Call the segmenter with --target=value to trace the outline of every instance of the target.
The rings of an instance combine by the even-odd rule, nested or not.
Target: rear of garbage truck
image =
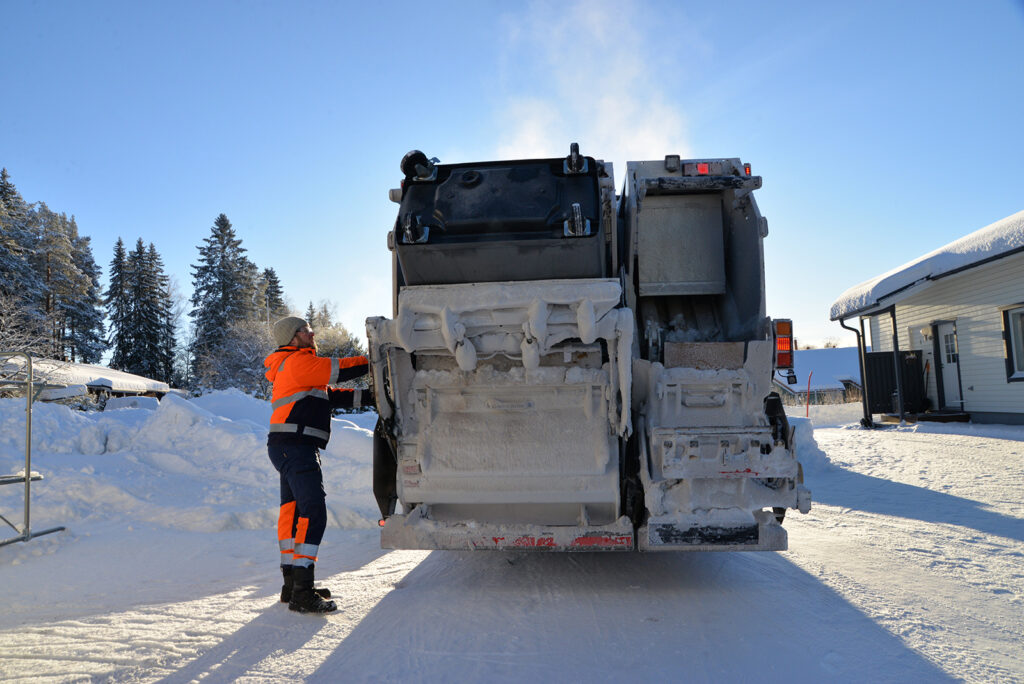
[[[382,513],[382,544],[385,548],[591,550],[781,550],[788,544],[781,522],[787,508],[810,509],[782,404],[771,390],[772,372],[793,362],[777,349],[792,338],[765,316],[762,240],[768,231],[751,194],[761,182],[737,159],[628,162],[621,194],[617,196],[611,164],[581,154],[574,144],[566,158],[441,164],[414,150],[402,160],[403,184],[391,194],[401,207],[387,243],[392,252],[394,301],[393,317],[367,320],[368,345],[380,417],[374,436],[374,492]]]

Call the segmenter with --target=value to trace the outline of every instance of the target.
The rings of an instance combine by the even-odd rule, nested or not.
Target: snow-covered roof
[[[776,373],[775,378],[776,382],[793,392],[802,392],[808,390],[808,380],[810,376],[810,391],[817,391],[834,389],[843,390],[843,380],[848,380],[860,384],[860,374],[857,347],[843,347],[839,348],[809,349],[797,350],[794,355],[794,372],[798,381],[794,384],[789,384],[781,374]]]
[[[67,362],[55,360],[34,358],[32,362],[33,374],[35,380],[58,386],[84,385],[90,388],[105,389],[113,392],[128,393],[143,393],[147,392],[166,393],[170,388],[168,384],[141,376],[100,366]],[[14,357],[4,363],[3,369],[9,372],[13,369],[22,369],[25,364],[21,357]]]
[[[836,300],[831,309],[831,321],[868,312],[876,308],[889,305],[927,286],[929,282],[1016,252],[1024,251],[1024,211],[1020,211],[890,271],[850,288]]]

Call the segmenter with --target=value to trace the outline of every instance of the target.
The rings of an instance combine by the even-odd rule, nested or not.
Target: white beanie
[[[292,339],[297,331],[308,324],[304,319],[292,316],[280,319],[273,325],[273,337],[275,344],[279,347],[287,345]]]

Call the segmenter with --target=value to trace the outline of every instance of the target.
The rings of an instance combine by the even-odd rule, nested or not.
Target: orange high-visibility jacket
[[[313,444],[321,448],[325,447],[330,437],[331,408],[353,408],[372,403],[372,395],[368,390],[330,389],[326,386],[354,379],[368,373],[368,359],[364,356],[342,358],[332,357],[318,357],[312,348],[300,348],[285,345],[272,352],[265,360],[266,378],[273,383],[272,406],[268,443],[297,442]]]

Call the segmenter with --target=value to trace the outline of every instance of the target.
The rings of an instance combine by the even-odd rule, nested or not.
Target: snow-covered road
[[[853,429],[816,429],[814,438],[836,466],[816,474],[813,481],[816,503],[812,515],[791,520],[789,557],[798,566],[817,577],[876,623],[949,673],[973,681],[1020,681],[1024,676],[1024,522],[1024,500],[1021,484],[1024,468],[1024,429],[990,426],[929,425],[916,428],[888,428],[877,431]]]
[[[1024,474],[1024,428],[989,426],[918,426],[867,431],[838,425],[857,420],[856,409],[821,410],[812,442],[805,422],[801,450],[816,503],[808,516],[789,512],[790,552],[750,554],[559,554],[380,551],[368,489],[369,439],[365,415],[343,425],[325,458],[333,516],[319,564],[322,581],[336,592],[341,611],[325,618],[296,615],[277,602],[273,529],[265,520],[273,507],[272,479],[258,475],[265,459],[239,430],[238,399],[206,403],[213,416],[186,416],[180,406],[149,417],[120,411],[76,428],[104,432],[108,450],[86,458],[81,441],[66,443],[71,418],[56,411],[41,417],[37,465],[49,478],[39,484],[33,525],[68,524],[69,531],[0,549],[0,681],[524,681],[636,681],[642,679],[699,681],[1018,681],[1024,678],[1024,509],[1020,483]],[[208,443],[210,430],[228,431],[235,447],[215,482],[200,449],[178,438],[174,459],[155,455],[159,432],[184,422]],[[16,444],[0,443],[1,466],[16,464]],[[11,508],[9,495],[0,501],[5,516]],[[162,524],[154,511],[162,511],[173,524]]]

